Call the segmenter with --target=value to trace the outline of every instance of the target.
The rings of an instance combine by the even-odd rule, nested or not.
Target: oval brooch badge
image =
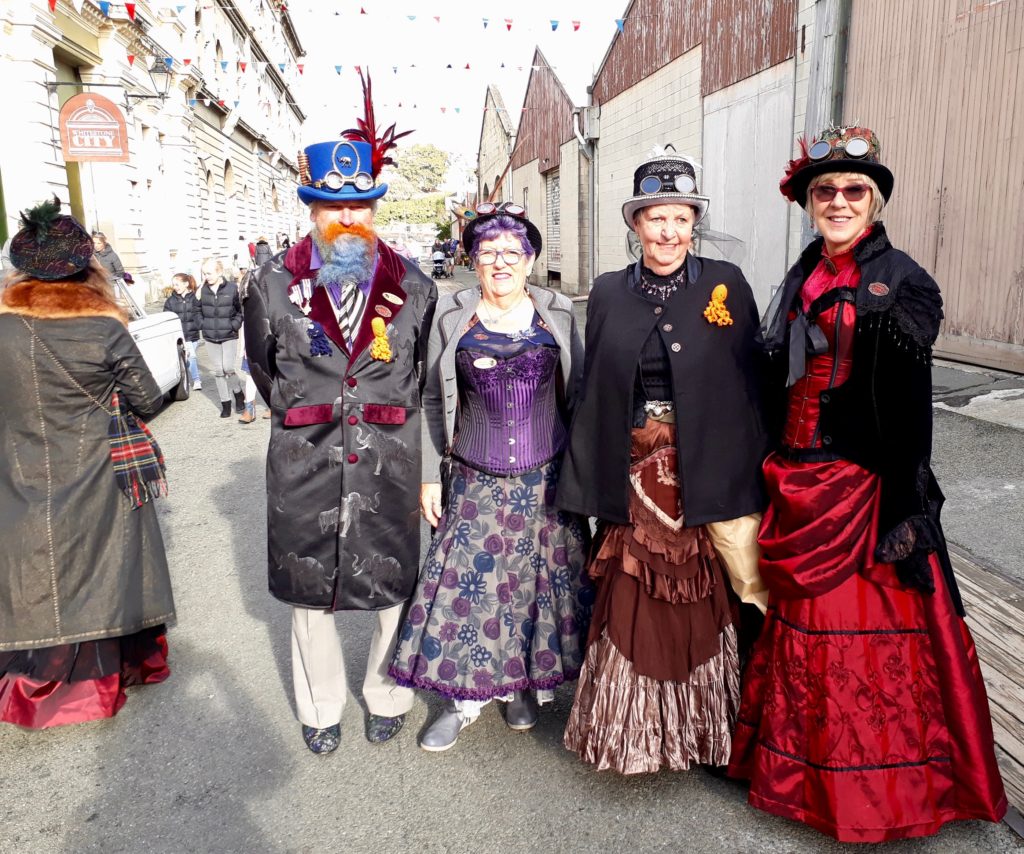
[[[868,285],[868,290],[872,295],[880,297],[885,296],[890,292],[889,286],[880,282],[873,282]]]
[[[388,307],[381,305],[377,305],[373,308],[377,314],[384,318],[392,318],[392,311]]]

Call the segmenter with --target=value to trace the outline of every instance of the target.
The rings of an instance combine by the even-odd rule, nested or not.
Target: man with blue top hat
[[[366,735],[370,742],[386,742],[398,732],[413,701],[413,691],[397,686],[387,674],[404,605],[415,589],[420,551],[420,402],[423,356],[437,294],[432,281],[378,238],[373,228],[376,205],[389,188],[377,178],[398,138],[393,126],[377,137],[367,81],[363,82],[367,117],[337,140],[310,145],[299,157],[301,200],[309,206],[312,229],[305,238],[267,262],[255,273],[244,303],[244,327],[252,376],[273,414],[267,464],[269,591],[292,607],[292,659],[296,709],[309,750],[322,755],[336,750],[348,685],[334,611],[369,610],[378,612],[362,688],[369,714]]]

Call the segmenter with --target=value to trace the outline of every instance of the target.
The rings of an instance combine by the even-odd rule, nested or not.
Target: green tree
[[[412,186],[414,192],[423,193],[432,193],[437,191],[445,180],[450,163],[450,157],[448,153],[430,144],[418,144],[398,151],[395,158],[398,164],[393,169]]]
[[[442,222],[440,220],[436,222],[437,227],[436,240],[445,241],[450,239],[452,235],[451,231],[452,225],[451,221]]]

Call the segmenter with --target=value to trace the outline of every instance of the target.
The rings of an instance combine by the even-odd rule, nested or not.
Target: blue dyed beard
[[[332,243],[325,242],[318,232],[314,231],[313,238],[316,244],[323,263],[317,275],[317,284],[341,284],[347,282],[365,282],[370,280],[374,269],[376,241],[365,239],[362,235],[348,234],[339,235]]]

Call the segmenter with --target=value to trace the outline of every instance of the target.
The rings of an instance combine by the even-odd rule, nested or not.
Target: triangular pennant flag
[[[182,61],[184,66],[188,67],[191,63],[192,59],[190,58],[184,58]]]
[[[168,71],[171,71],[173,67],[174,59],[171,57],[164,57],[164,61]]]
[[[103,15],[109,17],[110,8],[111,4],[108,0],[100,0],[99,5],[101,11]]]
[[[574,20],[572,21],[573,29],[574,31],[578,31],[580,28],[581,22],[578,20]]]
[[[397,74],[397,66],[393,66],[393,73],[396,74]]]
[[[470,69],[470,65],[468,62],[465,67],[465,70],[472,70]]]
[[[558,27],[559,21],[553,19],[550,21],[551,25],[551,29],[552,31],[556,31]]]
[[[217,102],[220,107],[226,107],[226,103],[225,100],[221,99],[217,101]]]
[[[211,99],[209,98],[204,98],[203,101],[204,105],[208,107],[211,106]]]
[[[365,15],[368,13],[364,10],[366,9],[362,7],[360,9],[360,13],[361,15]]]
[[[221,64],[222,71],[226,71],[229,63],[230,62],[226,60],[222,60],[220,64]]]
[[[357,66],[354,66],[356,71],[361,74],[361,66],[359,65],[355,65]]]
[[[300,75],[302,75],[304,71],[304,64],[299,62],[296,66]]]
[[[454,108],[456,113],[460,113],[461,112],[461,108],[460,107],[456,107]]]
[[[401,108],[402,106],[402,102],[398,102],[398,108]]]
[[[239,105],[240,101],[236,99],[233,103],[235,108],[237,108]]]
[[[282,71],[282,74],[285,70],[286,64],[284,63],[278,63],[278,67],[281,73]]]
[[[443,107],[440,108],[442,113],[445,113],[446,111],[446,107],[441,106]]]
[[[505,65],[503,61],[500,66],[500,68],[504,69],[505,67]]]
[[[433,16],[435,21],[438,23],[440,23],[440,16]]]
[[[124,5],[127,13],[130,19],[134,22],[136,15],[136,3],[127,3],[127,1]]]
[[[337,74],[340,75],[342,70],[342,65],[335,65],[335,69]]]
[[[51,13],[55,13],[56,0],[48,0],[48,3]]]
[[[194,98],[190,98],[189,101],[190,106],[196,106],[198,100]]]
[[[489,19],[485,18],[482,19],[483,24],[483,28],[486,29],[488,25],[489,21]]]
[[[624,19],[619,18],[614,20],[615,22],[619,33],[624,33]]]
[[[238,65],[241,72],[244,73],[246,72],[247,64],[247,62],[243,61],[239,61]]]
[[[508,31],[510,31],[512,26],[513,20],[510,18],[505,18],[504,21],[506,25]]]
[[[415,21],[416,17],[416,15],[407,15],[408,20],[413,21]]]
[[[81,13],[84,2],[84,0],[71,0],[72,5],[77,13]]]
[[[186,6],[182,5],[176,5],[176,10],[179,15],[182,13]],[[193,101],[194,103],[194,98]]]
[[[136,58],[134,54],[128,54],[127,57],[128,62],[130,67],[133,67],[134,62]]]
[[[449,62],[446,67],[447,70],[451,70],[453,67]]]

